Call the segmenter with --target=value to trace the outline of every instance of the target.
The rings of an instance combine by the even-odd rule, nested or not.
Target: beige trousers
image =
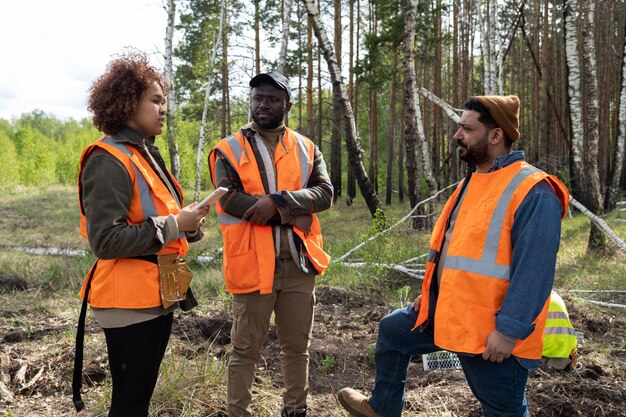
[[[235,294],[232,307],[233,323],[231,334],[232,351],[228,366],[228,379],[227,392],[229,417],[252,417],[250,405],[252,394],[252,388],[256,367],[261,355],[261,350],[269,329],[272,312],[275,312],[275,321],[280,349],[280,359],[285,388],[283,397],[284,407],[289,411],[305,408],[309,389],[308,378],[309,348],[314,312],[314,290],[315,274],[302,272],[291,259],[277,259],[272,293],[262,295],[258,292],[243,294]]]

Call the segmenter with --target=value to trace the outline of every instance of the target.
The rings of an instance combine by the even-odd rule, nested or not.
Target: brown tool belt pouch
[[[158,263],[160,291],[162,306],[166,309],[176,303],[185,299],[193,275],[187,265],[186,259],[178,254],[158,255]]]

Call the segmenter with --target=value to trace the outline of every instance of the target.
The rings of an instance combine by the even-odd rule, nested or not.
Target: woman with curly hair
[[[161,133],[164,125],[166,82],[142,54],[128,54],[110,62],[105,73],[91,85],[88,107],[93,114],[93,123],[105,135],[84,151],[80,161],[79,198],[81,213],[81,234],[88,239],[90,247],[98,259],[87,276],[82,288],[83,308],[79,330],[74,378],[74,402],[77,409],[84,407],[80,397],[82,358],[82,343],[81,326],[88,301],[100,326],[104,329],[112,379],[112,396],[109,417],[128,416],[148,416],[149,403],[157,380],[160,365],[169,340],[175,307],[188,310],[197,304],[187,285],[192,276],[184,261],[189,242],[202,239],[201,229],[210,206],[195,210],[197,202],[185,207],[182,189],[165,164],[155,143],[155,136]],[[168,293],[177,293],[179,298],[168,298]]]

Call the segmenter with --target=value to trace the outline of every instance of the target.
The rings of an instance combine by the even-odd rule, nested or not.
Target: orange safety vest
[[[566,188],[555,176],[550,176],[525,162],[520,161],[490,173],[473,173],[463,200],[459,208],[444,264],[437,267],[443,268],[435,312],[435,344],[443,349],[456,352],[475,354],[484,352],[487,337],[495,328],[496,313],[500,310],[509,285],[512,250],[511,234],[516,210],[532,187],[545,179],[554,190],[563,207],[562,218],[567,211],[569,196]],[[428,320],[429,308],[430,286],[433,279],[437,279],[434,272],[439,253],[443,244],[447,223],[463,184],[461,184],[447,202],[433,230],[422,290],[420,308],[415,327],[422,325]],[[533,322],[535,329],[526,339],[517,341],[511,354],[517,357],[531,359],[541,359],[545,320],[547,316],[549,299],[546,299],[543,309]]]
[[[96,269],[92,278],[88,301],[91,306],[99,308],[121,308],[134,309],[155,307],[161,305],[158,268],[156,264],[141,259],[122,258],[107,260],[98,260]],[[138,225],[155,216],[165,216],[178,213],[180,209],[177,202],[154,170],[134,146],[117,142],[105,136],[85,149],[80,159],[79,186],[79,199],[81,222],[81,235],[87,239],[86,219],[81,199],[81,187],[80,178],[88,155],[96,148],[103,149],[116,158],[125,166],[133,184],[133,189],[130,208],[126,219],[130,225]],[[156,255],[179,253],[184,256],[188,250],[188,243],[184,233],[181,233],[178,240],[168,242]],[[170,176],[182,197],[182,188],[172,175]],[[88,273],[81,289],[81,297],[83,299],[89,273]]]
[[[262,294],[272,293],[276,252],[272,226],[254,224],[227,214],[218,202],[216,208],[224,241],[223,259],[226,288],[228,292],[240,294],[258,291]],[[276,168],[276,189],[292,191],[306,188],[313,167],[314,155],[314,143],[307,138],[287,127],[281,143],[276,148],[273,162]],[[253,195],[268,194],[263,185],[258,166],[252,147],[241,131],[222,140],[210,151],[209,159],[213,183],[215,187],[215,171],[216,151],[220,151],[237,172],[246,193]],[[312,214],[313,219],[310,233],[305,237],[303,232],[294,227],[293,231],[299,236],[305,246],[308,258],[317,272],[322,275],[328,267],[330,256],[323,251],[323,242],[320,224],[316,215]]]

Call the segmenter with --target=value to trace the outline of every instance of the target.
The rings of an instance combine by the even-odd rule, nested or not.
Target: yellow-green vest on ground
[[[550,298],[548,314],[544,330],[544,342],[542,356],[549,358],[569,358],[571,353],[577,346],[577,340],[576,333],[570,321],[567,309],[563,300],[556,292],[552,291]]]

